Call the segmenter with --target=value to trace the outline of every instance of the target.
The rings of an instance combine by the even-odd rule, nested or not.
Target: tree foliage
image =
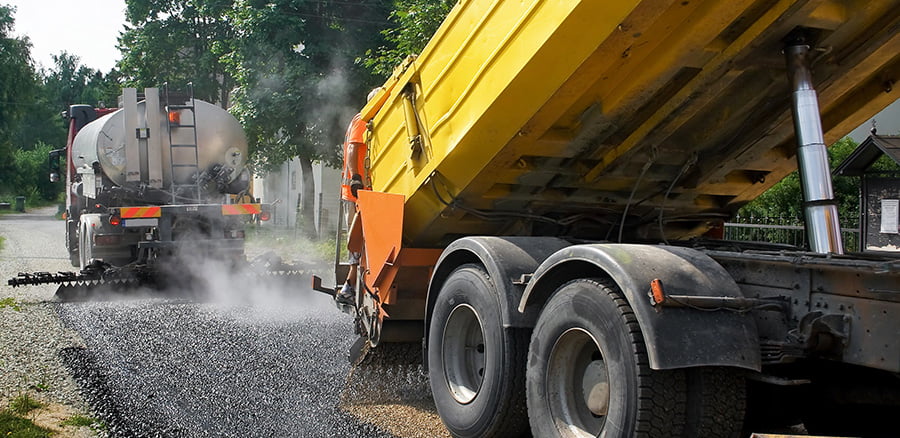
[[[800,219],[804,217],[803,204],[803,197],[799,172],[795,171],[774,185],[760,196],[739,210],[738,215],[744,217],[775,217]],[[855,221],[859,213],[859,181],[858,177],[836,176],[833,180],[833,187],[838,205],[839,217],[844,221]],[[828,149],[829,159],[832,171],[847,157],[856,149],[857,143],[847,136],[833,145]]]
[[[227,17],[234,3],[229,0],[126,0],[126,17],[128,24],[118,40],[122,57],[117,66],[126,80],[126,85],[140,88],[161,86],[167,82],[172,90],[185,91],[188,83],[192,83],[195,97],[211,102],[219,102],[224,108],[229,105],[230,92],[234,84],[222,61],[222,57],[231,50],[229,42],[235,39],[234,29]]]
[[[16,169],[13,180],[17,191],[16,195],[25,195],[29,201],[40,199],[44,201],[52,201],[57,199],[62,190],[62,184],[51,183],[49,179],[48,154],[56,147],[40,142],[27,149],[20,149],[14,152],[14,162]]]
[[[382,42],[380,31],[386,26],[389,7],[387,0],[362,0],[355,2],[324,0],[236,0],[231,16],[237,38],[226,60],[229,73],[234,77],[237,85],[232,110],[242,123],[248,136],[253,164],[258,171],[264,172],[276,169],[286,160],[298,157],[304,180],[299,222],[311,232],[314,194],[312,179],[312,161],[322,161],[335,166],[339,163],[343,134],[354,113],[364,104],[367,90],[377,83],[376,79],[354,61],[360,54]]]
[[[46,98],[49,104],[62,109],[74,104],[88,104],[96,107],[107,106],[115,107],[117,98],[121,91],[118,81],[119,71],[113,70],[105,75],[99,71],[81,64],[79,57],[62,51],[59,55],[53,55],[54,67],[50,70],[41,72]]]
[[[52,56],[54,63],[52,67],[38,72],[38,89],[33,97],[31,109],[23,118],[21,127],[18,131],[18,142],[24,149],[40,143],[52,144],[62,148],[66,140],[67,127],[61,113],[74,104],[88,104],[96,107],[105,106],[115,106],[119,91],[118,72],[114,70],[104,75],[99,71],[83,65],[77,56],[64,52]]]
[[[22,119],[29,110],[35,93],[36,84],[33,64],[30,54],[30,43],[27,37],[15,38],[11,35],[14,25],[14,8],[0,4],[0,184],[5,186],[10,184],[14,173],[13,160],[13,150],[20,146],[16,141],[17,133]]]
[[[385,27],[389,6],[387,0],[363,0],[356,2],[321,0],[237,0],[232,18],[239,39],[228,59],[228,66],[238,85],[234,103],[234,111],[246,128],[259,168],[271,169],[288,159],[298,156],[335,164],[344,131],[352,116],[364,103],[367,91],[378,81],[353,60],[382,41],[380,31]]]
[[[102,100],[114,102],[118,93],[115,72],[106,75],[82,65],[77,57],[64,52],[54,57],[54,67],[35,72],[30,55],[30,45],[27,37],[15,38],[10,37],[14,22],[14,8],[0,6],[0,195],[7,197],[25,195],[29,201],[54,200],[63,189],[62,184],[50,184],[48,177],[48,154],[50,150],[63,147],[66,141],[66,128],[61,114],[70,104],[83,103],[95,105]]]
[[[367,51],[363,64],[375,74],[386,77],[392,73],[394,67],[398,65],[409,55],[419,54],[436,31],[457,0],[396,0],[390,18],[394,25],[382,32],[387,43],[375,49]]]

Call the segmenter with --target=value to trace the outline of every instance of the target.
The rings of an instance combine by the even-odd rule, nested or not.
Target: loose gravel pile
[[[347,383],[342,395],[342,408],[356,417],[373,423],[398,436],[406,437],[427,438],[450,437],[449,433],[441,422],[434,405],[430,390],[426,367],[423,365],[421,343],[410,344],[381,344],[377,349],[367,352],[363,359],[354,364],[347,378]]]

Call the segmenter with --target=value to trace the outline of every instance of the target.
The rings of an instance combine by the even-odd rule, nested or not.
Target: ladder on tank
[[[170,96],[168,84],[165,84],[165,107],[168,120],[169,152],[172,183],[171,188],[173,204],[200,203],[201,189],[199,181],[200,176],[196,110],[192,82],[188,86],[188,93],[183,102],[173,103]],[[186,112],[190,113],[189,121],[185,120],[182,116]],[[173,132],[179,129],[178,136]]]

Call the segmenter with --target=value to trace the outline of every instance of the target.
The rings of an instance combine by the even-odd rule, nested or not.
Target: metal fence
[[[807,236],[802,219],[790,217],[743,217],[737,216],[733,222],[725,223],[725,240],[732,240],[787,244],[802,247],[807,247]],[[858,250],[859,234],[859,227],[857,222],[844,221],[841,227],[841,232],[844,248],[849,251],[854,251]]]

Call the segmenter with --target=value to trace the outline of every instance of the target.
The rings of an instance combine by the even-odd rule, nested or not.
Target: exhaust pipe
[[[825,254],[829,253],[840,254],[844,253],[840,232],[837,207],[834,195],[826,147],[824,143],[816,91],[813,86],[808,53],[810,48],[802,37],[789,41],[784,51],[792,90],[792,110],[798,149],[798,163],[804,200],[806,227],[811,251]]]

